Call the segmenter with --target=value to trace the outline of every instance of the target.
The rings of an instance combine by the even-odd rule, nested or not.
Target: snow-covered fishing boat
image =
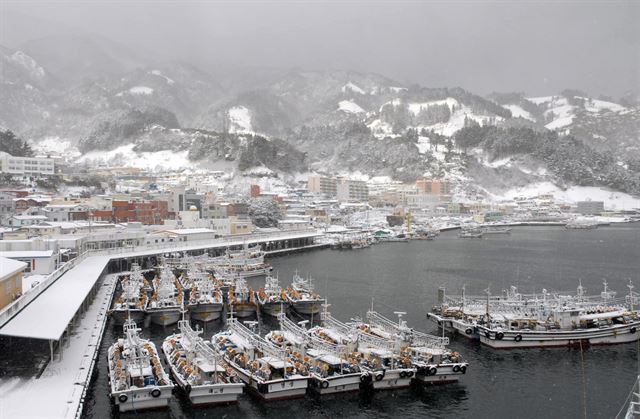
[[[152,323],[164,326],[175,324],[180,318],[181,307],[183,303],[183,292],[182,287],[172,272],[168,267],[164,267],[159,276],[157,276],[153,282],[154,286],[154,292],[148,305],[146,310],[150,317]]]
[[[122,325],[129,318],[136,322],[141,322],[144,320],[145,312],[148,302],[148,295],[144,288],[149,286],[148,282],[143,276],[137,264],[134,264],[132,271],[130,275],[121,277],[119,283],[121,292],[115,299],[112,307],[109,313],[114,320],[116,324]]]
[[[267,274],[272,271],[272,266],[264,262],[265,253],[258,244],[250,247],[246,243],[241,250],[231,250],[227,249],[225,255],[209,260],[209,266],[215,270],[222,269],[229,272],[239,274],[245,277],[258,276]]]
[[[288,302],[286,294],[283,288],[280,287],[278,283],[278,278],[270,275],[267,275],[265,279],[265,287],[258,290],[257,297],[258,304],[262,312],[271,316],[277,316],[288,306]]]
[[[326,309],[322,313],[323,327],[310,329],[309,333],[320,337],[326,341],[338,340],[346,343],[348,348],[352,348],[351,342],[355,341],[357,346],[355,350],[350,350],[349,360],[357,363],[366,375],[361,378],[363,385],[370,385],[377,390],[402,388],[410,386],[411,381],[416,372],[416,368],[411,363],[409,358],[400,356],[401,341],[392,341],[375,336],[360,330],[356,324],[345,324],[332,317]]]
[[[292,284],[287,289],[286,293],[288,300],[296,312],[307,315],[319,313],[323,304],[325,303],[325,299],[321,297],[318,293],[314,291],[313,280],[312,278],[304,278],[296,272],[293,277]]]
[[[482,238],[484,233],[482,229],[478,228],[464,228],[459,232],[458,237],[461,238]]]
[[[566,295],[550,294],[544,289],[542,296],[523,296],[512,291],[505,297],[493,298],[487,290],[486,300],[483,305],[478,299],[464,297],[460,303],[454,302],[452,306],[442,305],[438,313],[429,313],[431,317],[446,327],[450,325],[456,329],[465,328],[463,334],[469,336],[477,335],[482,343],[495,348],[519,348],[611,344],[631,342],[640,339],[640,314],[632,307],[638,304],[638,294],[632,291],[633,285],[629,284],[630,294],[623,298],[615,298],[615,293],[608,289],[605,280],[604,291],[598,296],[586,296],[581,284],[576,295]]]
[[[194,331],[187,320],[181,320],[178,324],[179,332],[166,338],[162,346],[163,351],[176,385],[184,391],[194,405],[236,402],[244,387],[234,370],[224,361],[222,357],[214,347],[200,336],[203,331]]]
[[[280,330],[269,332],[264,338],[277,346],[284,348],[295,366],[303,366],[311,375],[310,388],[318,394],[331,394],[343,392],[358,391],[362,382],[368,382],[368,373],[362,373],[358,362],[350,356],[347,346],[332,344],[321,338],[309,333],[305,328],[293,322],[282,313],[279,317],[280,323]]]
[[[304,397],[308,386],[309,374],[302,368],[298,368],[292,363],[284,350],[273,345],[240,323],[237,319],[231,318],[228,322],[228,330],[217,334],[213,336],[212,342],[223,355],[225,359],[243,381],[247,384],[246,388],[263,400],[275,400]]]
[[[489,323],[477,325],[481,343],[498,349],[519,348],[590,345],[604,345],[633,342],[640,338],[640,318],[637,311],[607,307],[601,309],[591,310],[576,306],[570,306],[565,308],[552,310],[547,318],[532,318],[521,316],[515,313],[489,314]]]
[[[221,316],[224,305],[222,293],[215,281],[209,274],[201,271],[192,269],[188,273],[190,281],[190,287],[189,298],[187,306],[192,319],[198,320],[206,322],[219,319]]]
[[[409,358],[412,365],[416,367],[415,381],[425,384],[440,384],[458,381],[461,375],[465,374],[468,368],[468,364],[458,352],[453,352],[447,348],[450,339],[443,337],[438,337],[417,331],[407,326],[406,321],[402,320],[403,312],[396,312],[399,318],[397,323],[390,320],[371,309],[367,314],[368,324],[359,325],[368,333],[390,340],[399,340],[401,344],[400,357]]]
[[[236,278],[235,285],[229,289],[228,296],[228,301],[230,309],[234,312],[237,317],[247,317],[255,315],[257,308],[255,296],[255,292],[247,285],[246,280],[242,277]]]
[[[144,339],[139,336],[140,329],[136,328],[136,323],[128,319],[123,326],[125,337],[117,340],[108,350],[108,367],[110,387],[110,395],[121,412],[163,407],[168,405],[168,400],[172,394],[173,383],[163,368],[155,346],[150,340]]]

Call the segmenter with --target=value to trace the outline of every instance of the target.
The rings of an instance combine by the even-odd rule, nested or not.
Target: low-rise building
[[[369,197],[368,187],[365,181],[346,179],[339,179],[337,186],[337,197],[339,202],[367,202]]]
[[[23,262],[3,257],[0,257],[0,310],[10,304],[22,294],[22,283],[23,271],[27,268],[27,264]]]
[[[24,272],[28,272],[36,274],[47,275],[53,272],[56,268],[58,254],[52,250],[15,250],[11,251],[4,251],[0,252],[0,257],[10,259],[16,261],[24,262],[25,264]]]
[[[13,156],[5,152],[0,152],[0,173],[5,173],[17,175],[52,175],[55,173],[54,164],[54,159],[43,157],[23,157]]]
[[[577,212],[584,215],[597,215],[601,214],[604,210],[604,201],[578,201],[576,208]]]

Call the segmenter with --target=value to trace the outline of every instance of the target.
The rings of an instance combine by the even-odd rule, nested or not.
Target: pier
[[[0,313],[0,335],[49,341],[50,359],[42,373],[35,377],[0,379],[0,418],[79,418],[82,412],[85,395],[89,385],[105,327],[116,283],[117,274],[129,270],[132,263],[149,264],[165,253],[202,254],[206,252],[213,254],[222,253],[226,248],[240,247],[246,244],[260,244],[270,256],[314,249],[325,245],[314,245],[314,239],[321,234],[314,230],[285,232],[208,240],[159,243],[130,247],[94,250],[87,251],[74,260],[62,266],[43,281]]]

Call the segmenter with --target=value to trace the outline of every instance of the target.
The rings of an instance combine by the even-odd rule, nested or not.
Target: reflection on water
[[[376,310],[393,319],[395,309],[408,312],[405,318],[412,327],[423,330],[433,330],[425,314],[435,302],[437,287],[445,285],[450,293],[458,293],[464,284],[468,293],[479,293],[489,285],[495,294],[515,284],[523,292],[550,290],[574,290],[580,280],[590,293],[600,293],[604,277],[611,288],[625,294],[628,279],[640,280],[640,228],[632,225],[585,231],[568,231],[558,228],[517,228],[509,235],[498,235],[480,240],[461,240],[453,233],[445,233],[433,242],[385,243],[365,249],[349,251],[324,250],[271,259],[283,287],[289,284],[295,270],[314,276],[317,291],[329,297],[332,315],[342,320],[365,314],[373,301]],[[460,384],[377,393],[372,395],[353,394],[262,404],[243,396],[237,406],[193,408],[184,400],[173,398],[169,411],[136,413],[135,418],[200,418],[218,416],[229,418],[282,417],[421,417],[538,418],[581,417],[583,397],[581,351],[577,349],[492,350],[456,336],[450,346],[464,355],[470,363],[469,371]],[[638,361],[638,348],[636,343],[618,346],[586,348],[583,353],[586,378],[587,413],[589,417],[614,417],[621,407],[635,379]],[[108,325],[86,411],[86,418],[117,416],[108,399],[106,349],[121,332],[112,325]],[[175,329],[154,326],[143,333],[158,343]],[[222,327],[221,321],[204,325],[207,339]],[[271,319],[259,325],[263,333],[278,325]],[[250,279],[248,283],[256,289],[261,285],[261,279]]]

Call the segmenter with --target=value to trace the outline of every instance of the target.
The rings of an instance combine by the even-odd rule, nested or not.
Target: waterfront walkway
[[[108,311],[116,282],[116,275],[105,275],[102,283],[99,283],[95,297],[88,305],[85,312],[80,316],[76,325],[60,343],[63,347],[59,355],[60,359],[48,363],[40,377],[0,379],[0,418],[80,418],[82,407],[91,378],[107,318]],[[43,313],[41,318],[50,317],[52,313]]]

